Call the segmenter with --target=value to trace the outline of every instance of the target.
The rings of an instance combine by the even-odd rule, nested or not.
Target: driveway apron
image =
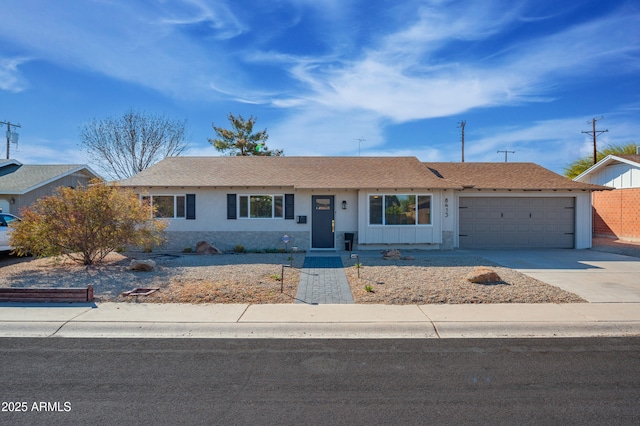
[[[574,293],[593,303],[640,303],[640,259],[633,257],[590,250],[549,249],[541,250],[479,250],[473,253],[498,264],[518,271],[544,282]]]
[[[337,256],[312,256],[306,255],[301,274],[295,303],[316,304],[353,304],[354,300],[348,283],[341,258]]]

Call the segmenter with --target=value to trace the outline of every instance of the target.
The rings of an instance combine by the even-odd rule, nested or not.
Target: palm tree
[[[609,145],[602,150],[597,152],[596,158],[598,162],[609,155],[623,155],[636,154],[636,142],[631,142],[624,145]],[[565,176],[571,179],[575,178],[588,169],[593,165],[593,156],[587,156],[570,163],[564,170]]]

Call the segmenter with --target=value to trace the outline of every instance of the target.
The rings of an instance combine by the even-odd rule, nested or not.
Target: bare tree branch
[[[135,110],[129,110],[121,117],[108,117],[102,120],[94,119],[80,128],[80,140],[81,148],[86,151],[90,159],[94,162],[112,178],[117,179],[125,179],[138,173],[164,158],[172,156],[178,156],[187,148],[186,135],[186,121],[170,119],[164,116],[149,115]]]

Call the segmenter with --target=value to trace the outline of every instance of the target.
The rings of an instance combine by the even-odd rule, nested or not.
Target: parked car
[[[0,213],[0,252],[5,251],[9,251],[13,248],[9,244],[9,229],[8,225],[12,222],[16,220],[20,220],[19,218],[13,215],[5,213]]]

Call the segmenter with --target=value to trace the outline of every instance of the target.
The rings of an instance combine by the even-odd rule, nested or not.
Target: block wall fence
[[[594,236],[616,237],[621,240],[636,241],[640,241],[640,188],[633,188],[629,189],[619,189],[608,191],[598,191],[593,193],[592,204],[593,202],[593,230]]]

